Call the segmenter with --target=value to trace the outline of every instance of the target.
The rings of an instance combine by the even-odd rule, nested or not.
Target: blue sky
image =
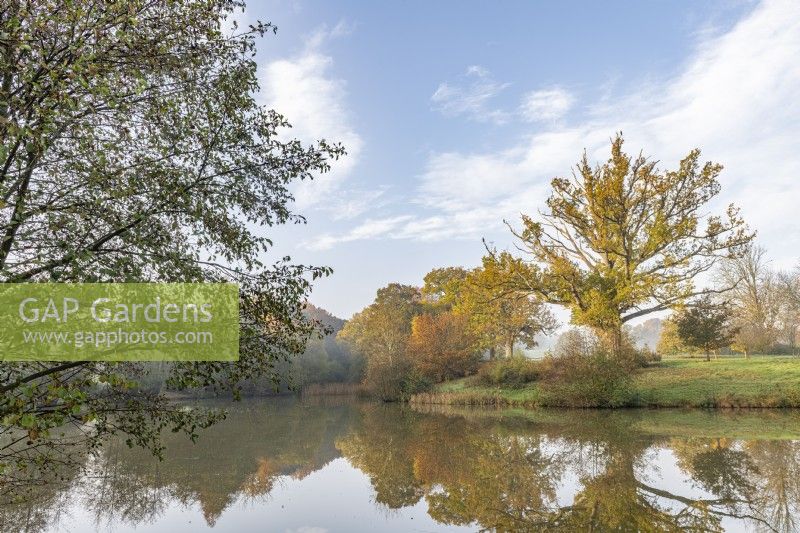
[[[622,129],[630,151],[643,150],[669,167],[696,145],[707,158],[724,163],[723,192],[713,210],[735,201],[778,267],[789,268],[800,258],[800,224],[794,213],[800,201],[800,14],[800,3],[791,1],[759,2],[630,1],[622,2],[351,2],[277,1],[252,2],[240,21],[259,19],[276,23],[279,34],[262,39],[258,58],[262,101],[284,114],[294,126],[291,134],[307,141],[322,138],[342,141],[351,153],[330,173],[295,189],[297,210],[308,217],[308,225],[270,231],[276,242],[275,256],[287,254],[299,262],[333,266],[335,273],[317,284],[311,301],[345,318],[370,303],[379,287],[393,281],[420,285],[423,274],[436,266],[476,265],[483,253],[482,237],[504,249],[514,244],[503,220],[517,221],[521,212],[533,214],[543,206],[551,177],[568,174],[584,149],[596,160],[606,159],[609,138]]]

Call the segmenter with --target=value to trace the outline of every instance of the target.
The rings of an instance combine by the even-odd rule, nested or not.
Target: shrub
[[[426,392],[432,388],[433,383],[429,376],[413,371],[406,375],[402,382],[399,397],[400,400],[407,400],[415,394]]]
[[[363,382],[365,388],[371,396],[384,401],[396,401],[402,398],[407,387],[406,381],[412,370],[409,363],[403,358],[388,359],[375,357],[368,361]]]
[[[648,366],[650,363],[661,362],[661,355],[651,349],[647,345],[643,348],[639,349],[635,349],[635,359],[637,366],[644,367]]]
[[[557,340],[551,354],[554,357],[558,358],[572,356],[590,356],[598,350],[599,342],[595,335],[585,328],[571,328],[560,335]]]
[[[522,356],[515,356],[510,358],[494,360],[486,363],[480,367],[475,378],[475,382],[482,385],[491,386],[501,386],[513,388],[520,388],[531,382],[539,380],[541,376],[541,362]]]
[[[558,339],[550,355],[556,358],[579,356],[587,357],[608,351],[594,333],[585,328],[573,328],[563,333]],[[628,331],[623,331],[621,352],[615,359],[629,370],[647,366],[651,363],[661,361],[661,356],[647,346],[640,348],[636,346]]]
[[[429,390],[433,386],[430,378],[414,370],[407,361],[401,360],[390,363],[368,365],[363,384],[365,392],[372,397],[386,402],[405,401],[413,394]]]
[[[635,396],[633,383],[626,365],[600,351],[596,351],[590,355],[578,354],[547,358],[543,365],[543,379],[541,383],[540,403],[547,406],[570,407],[620,407],[633,404]]]

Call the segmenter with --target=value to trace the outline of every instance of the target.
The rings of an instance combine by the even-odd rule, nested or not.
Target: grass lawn
[[[788,356],[754,356],[748,359],[724,357],[707,362],[702,359],[667,359],[650,367],[637,371],[633,377],[635,394],[632,406],[649,407],[800,407],[800,358]],[[539,405],[539,388],[535,382],[518,389],[478,386],[472,385],[470,377],[459,380],[442,383],[430,394],[417,395],[412,401],[426,403],[496,405],[534,407]]]
[[[648,406],[720,406],[765,407],[800,406],[800,358],[787,356],[755,356],[748,359],[740,358],[722,358],[708,362],[695,359],[675,359],[662,361],[659,365],[641,371],[634,377],[640,405]]]

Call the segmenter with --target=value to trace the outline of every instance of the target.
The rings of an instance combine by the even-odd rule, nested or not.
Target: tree
[[[415,368],[424,375],[432,378],[438,382],[467,375],[475,369],[480,356],[477,340],[469,329],[468,317],[447,311],[437,314],[426,313],[413,318],[411,335],[408,346],[408,356]]]
[[[423,296],[428,304],[435,308],[450,310],[461,301],[464,283],[468,275],[468,271],[461,267],[446,267],[435,269],[426,274],[424,278],[424,284],[421,290]]]
[[[659,354],[675,355],[689,353],[695,350],[695,348],[688,346],[679,335],[677,323],[674,321],[675,315],[663,321],[663,325],[655,351]]]
[[[750,455],[758,476],[754,478],[756,494],[762,495],[757,501],[762,507],[762,515],[768,518],[770,527],[776,531],[786,532],[798,529],[797,504],[800,499],[800,446],[795,440],[752,440],[744,446]]]
[[[597,341],[594,335],[584,329],[578,328],[571,328],[559,335],[551,353],[557,358],[576,357],[588,358],[597,351]]]
[[[235,9],[244,7],[240,1],[175,2],[130,0],[101,4],[60,0],[29,2],[10,0],[0,10],[0,282],[236,281],[241,285],[241,360],[237,363],[173,364],[169,384],[174,388],[209,386],[234,389],[241,380],[258,375],[274,376],[274,361],[301,352],[314,324],[303,318],[303,304],[312,280],[330,270],[291,264],[288,258],[271,266],[259,259],[272,244],[263,227],[304,220],[291,210],[290,184],[328,170],[330,160],[344,153],[341,147],[323,142],[308,147],[284,135],[289,124],[280,114],[257,104],[256,39],[275,28],[260,21],[245,29],[224,30]],[[132,378],[146,371],[145,365],[79,362],[2,364],[0,371],[0,438],[24,432],[30,438],[0,452],[0,472],[10,475],[11,468],[37,468],[67,456],[51,429],[67,424],[94,423],[92,432],[81,433],[92,448],[111,432],[127,432],[130,442],[160,453],[159,434],[166,427],[191,434],[214,420],[137,389]]]
[[[401,395],[405,380],[411,367],[407,354],[407,347],[411,331],[412,318],[421,313],[423,309],[419,290],[415,287],[393,283],[377,291],[375,301],[348,321],[337,337],[348,344],[365,357],[366,363],[364,382],[371,391],[384,399],[395,399]]]
[[[796,355],[796,350],[798,338],[800,331],[800,270],[792,273],[784,272],[779,275],[779,314],[780,336],[782,341],[786,343],[793,355]]]
[[[739,330],[735,340],[734,348],[745,353],[746,358],[750,352],[766,352],[770,350],[779,337],[779,319],[781,299],[781,289],[775,274],[768,267],[765,250],[758,246],[750,246],[742,256],[725,261],[722,265],[719,281],[726,287],[731,287],[726,296],[733,302],[734,321]]]
[[[492,354],[496,346],[502,346],[506,357],[512,357],[514,345],[519,342],[530,348],[536,346],[536,335],[547,334],[555,330],[557,323],[549,308],[541,299],[527,291],[519,288],[518,279],[530,276],[530,269],[523,261],[506,252],[498,254],[493,253],[484,257],[482,267],[471,271],[466,277],[461,290],[461,299],[454,309],[456,313],[467,314],[474,332],[482,339]]]
[[[710,162],[700,164],[700,150],[691,150],[676,170],[666,171],[657,170],[656,163],[640,155],[635,158],[623,153],[623,138],[620,133],[612,142],[610,160],[592,168],[585,153],[571,179],[559,178],[552,179],[552,192],[539,221],[524,215],[522,231],[512,230],[540,270],[532,269],[533,276],[521,281],[531,291],[543,295],[548,302],[569,306],[574,324],[590,326],[618,354],[622,353],[622,325],[631,320],[654,312],[666,310],[690,298],[711,291],[696,288],[693,281],[699,274],[708,271],[724,257],[735,256],[753,238],[733,205],[729,206],[724,216],[706,216],[702,210],[720,191],[719,175],[723,167]]]
[[[699,299],[678,313],[674,319],[679,337],[686,345],[703,350],[706,356],[706,360],[710,362],[710,352],[730,345],[737,333],[736,328],[731,325],[731,311],[728,303],[715,303],[708,295]]]

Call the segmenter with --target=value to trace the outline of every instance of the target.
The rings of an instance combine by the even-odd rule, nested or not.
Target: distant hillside
[[[353,383],[360,381],[364,363],[361,357],[351,352],[350,348],[344,343],[338,341],[336,337],[338,333],[343,327],[346,321],[333,315],[323,308],[307,303],[304,311],[307,317],[317,321],[331,330],[321,339],[312,337],[309,341],[305,352],[293,358],[290,367],[285,370],[291,377],[294,383],[300,386],[312,383],[341,382]]]
[[[304,312],[307,317],[318,321],[325,326],[329,327],[332,331],[331,336],[335,336],[342,328],[346,321],[333,315],[325,309],[316,306],[308,302]]]

